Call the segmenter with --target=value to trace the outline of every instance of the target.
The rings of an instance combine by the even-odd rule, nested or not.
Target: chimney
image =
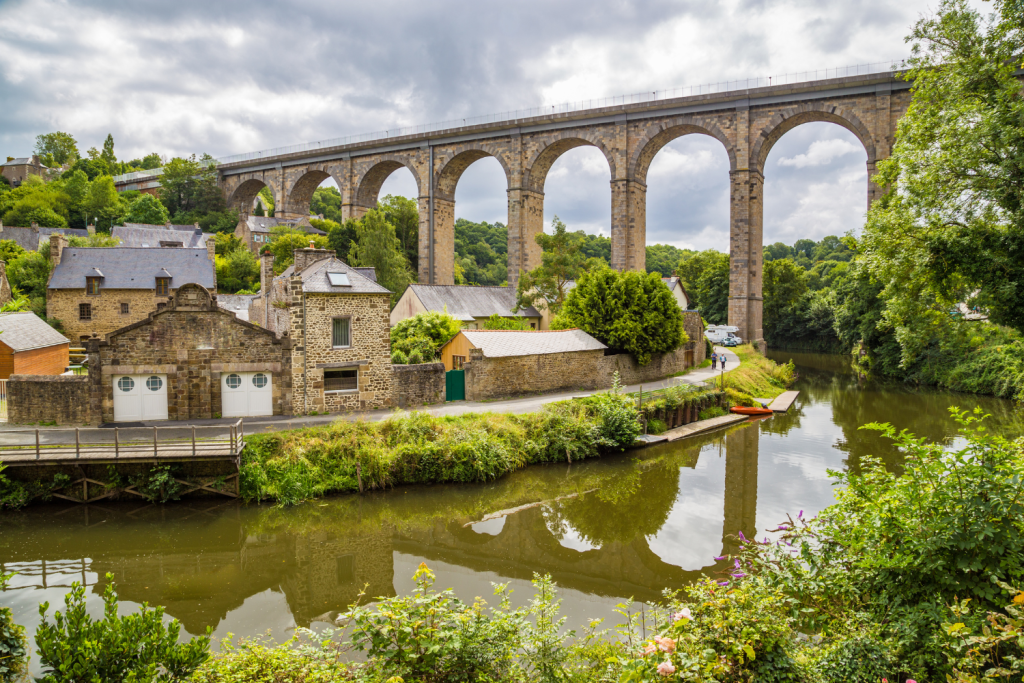
[[[172,229],[172,224],[170,220],[168,220],[165,225],[165,228],[169,230]]]
[[[273,277],[273,265],[275,257],[272,253],[263,253],[260,258],[260,291],[263,301],[264,319],[263,324],[264,328],[269,329],[269,308],[271,304],[271,292]]]
[[[215,251],[216,247],[216,242],[211,234],[206,241],[206,248],[213,272],[213,291],[215,291],[217,286],[216,279]]]
[[[315,248],[314,242],[310,240],[310,247],[294,250],[294,273],[297,275],[310,265],[318,261],[336,256],[336,252],[333,250]]]
[[[38,229],[38,223],[35,221],[31,221],[30,226],[31,228]]]
[[[91,236],[96,234],[95,224],[88,224],[87,227],[87,233]]]
[[[50,238],[50,257],[51,265],[55,268],[60,264],[63,250],[68,246],[68,241],[65,235],[58,233],[51,233]]]

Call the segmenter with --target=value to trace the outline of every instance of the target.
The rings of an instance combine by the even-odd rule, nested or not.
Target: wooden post
[[[75,427],[76,445],[76,459],[80,457],[80,439],[79,428]]]
[[[119,428],[115,427],[115,458],[119,458]]]
[[[193,459],[196,455],[196,446],[195,431],[195,427],[193,424],[192,429],[192,451]]]
[[[154,426],[153,431],[154,458],[158,458],[158,446],[157,427]]]
[[[243,418],[240,418],[238,422],[239,428],[239,448],[241,448],[244,441],[244,427]]]
[[[40,459],[40,440],[39,431],[37,428],[35,431],[36,457],[36,461]]]

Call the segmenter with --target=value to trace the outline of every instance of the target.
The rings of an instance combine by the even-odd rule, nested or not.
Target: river
[[[0,571],[19,572],[0,599],[32,633],[39,621],[38,604],[46,600],[58,607],[73,580],[87,583],[89,608],[100,617],[106,574],[113,574],[125,612],[144,602],[161,605],[193,635],[212,627],[215,635],[290,637],[296,627],[324,628],[365,589],[369,597],[410,592],[414,570],[423,561],[436,572],[438,588],[452,587],[465,600],[492,595],[491,582],[509,582],[515,590],[513,603],[524,604],[533,593],[529,582],[534,572],[550,573],[560,587],[563,610],[573,626],[597,616],[616,624],[615,605],[631,597],[639,601],[656,601],[664,588],[680,587],[703,573],[720,574],[727,568],[713,559],[734,549],[739,530],[750,537],[800,511],[809,516],[834,502],[830,471],[857,467],[864,455],[876,455],[898,472],[900,454],[877,433],[858,429],[864,422],[881,421],[951,444],[956,430],[946,408],[984,409],[994,431],[1020,433],[1020,418],[1011,401],[862,382],[841,357],[773,351],[775,360],[795,360],[801,396],[791,412],[696,438],[572,465],[534,467],[487,485],[412,487],[367,495],[330,498],[287,509],[208,500],[148,506],[116,503],[85,506],[42,505],[0,515]]]

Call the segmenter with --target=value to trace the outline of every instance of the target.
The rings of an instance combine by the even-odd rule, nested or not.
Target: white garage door
[[[114,420],[118,422],[164,420],[168,419],[167,402],[167,388],[166,375],[116,375],[113,382],[114,402]]]
[[[233,372],[222,374],[221,380],[222,388],[222,416],[227,417],[268,416],[273,414],[272,397],[272,378],[270,374],[265,372]]]

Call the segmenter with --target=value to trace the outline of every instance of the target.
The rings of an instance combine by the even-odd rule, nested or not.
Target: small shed
[[[0,380],[6,380],[13,374],[48,375],[62,375],[69,364],[69,340],[32,312],[18,312],[0,314]]]
[[[576,329],[553,331],[477,330],[464,329],[441,348],[442,361],[446,370],[460,369],[469,358],[471,349],[479,349],[484,358],[504,358],[603,350],[607,348],[604,344],[582,330]]]

